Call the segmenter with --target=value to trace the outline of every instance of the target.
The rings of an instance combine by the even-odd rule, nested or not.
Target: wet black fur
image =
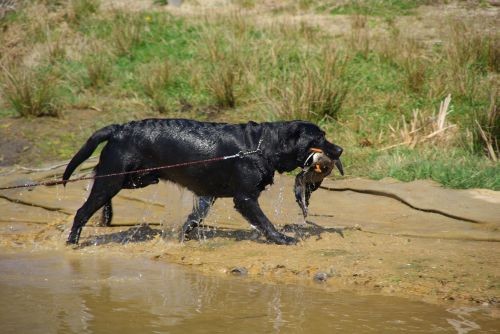
[[[122,175],[96,179],[88,199],[77,212],[68,240],[69,244],[77,244],[82,229],[91,216],[104,205],[104,224],[109,224],[112,216],[111,200],[121,189],[140,188],[157,183],[160,179],[174,182],[189,189],[200,197],[200,204],[189,217],[183,229],[182,238],[205,217],[217,197],[232,197],[236,208],[249,222],[265,235],[267,239],[278,244],[290,244],[297,243],[295,239],[278,232],[262,211],[258,203],[259,195],[267,185],[272,184],[275,171],[281,173],[290,171],[302,166],[312,147],[320,148],[332,159],[338,159],[342,152],[341,148],[327,141],[324,132],[314,124],[302,121],[239,124],[209,123],[183,119],[148,119],[119,125],[111,125],[103,128],[94,133],[72,159],[64,172],[63,180],[68,180],[76,167],[89,157],[101,142],[107,141],[95,170],[96,176],[213,158],[234,154],[240,151],[255,150],[262,137],[261,152],[238,158],[178,168],[157,170],[149,173]]]

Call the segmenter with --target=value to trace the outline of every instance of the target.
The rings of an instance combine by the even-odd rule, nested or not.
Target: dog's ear
[[[278,130],[279,144],[279,154],[280,166],[279,171],[290,171],[301,165],[307,156],[309,149],[320,132],[312,130],[316,129],[320,130],[311,123],[300,121],[292,121],[294,122],[285,123],[282,128]]]
[[[296,122],[290,122],[285,124],[278,134],[279,138],[280,154],[285,156],[294,155],[296,152],[296,148],[297,144],[300,139],[301,135],[301,128],[300,123]]]

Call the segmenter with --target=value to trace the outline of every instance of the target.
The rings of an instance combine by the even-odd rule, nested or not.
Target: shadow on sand
[[[178,240],[178,235],[174,234],[165,234],[160,228],[153,228],[148,224],[145,223],[137,226],[131,227],[126,230],[91,237],[87,240],[80,243],[79,248],[103,245],[112,243],[119,244],[147,242],[159,236],[163,236],[165,239]],[[207,225],[202,225],[193,229],[185,240],[196,240],[200,241],[218,238],[224,238],[231,239],[235,241],[250,240],[260,243],[268,243],[263,237],[261,233],[254,229],[246,230],[219,228]],[[343,232],[344,228],[323,227],[308,220],[306,225],[296,224],[290,224],[284,225],[281,231],[288,233],[293,233],[297,239],[305,240],[315,236],[318,241],[323,233],[336,233],[343,237]]]

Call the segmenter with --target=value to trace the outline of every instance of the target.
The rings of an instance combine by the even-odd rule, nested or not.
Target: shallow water
[[[500,328],[499,319],[490,318],[485,309],[463,307],[454,309],[392,297],[368,296],[327,292],[319,285],[315,287],[263,284],[244,277],[208,277],[188,271],[182,267],[140,257],[130,257],[125,254],[46,252],[0,254],[0,321],[2,333],[208,333],[331,333],[335,332],[370,333],[430,332],[441,333],[494,332]]]

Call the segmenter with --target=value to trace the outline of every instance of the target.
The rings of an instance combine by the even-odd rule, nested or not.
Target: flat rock
[[[341,231],[345,228],[352,229],[356,227],[366,232],[420,237],[488,241],[500,241],[500,192],[480,189],[466,190],[446,189],[431,181],[400,182],[390,179],[379,181],[361,179],[325,180],[321,188],[312,194],[307,221],[311,224],[306,224],[294,197],[293,189],[294,177],[276,175],[275,184],[264,191],[259,201],[264,212],[277,227],[288,225],[298,226],[307,235],[320,235],[326,231]],[[2,213],[0,223],[33,222],[37,224],[63,220],[69,226],[76,211],[84,202],[91,186],[91,181],[82,181],[63,185],[0,191],[0,209]],[[141,189],[123,190],[113,199],[114,217],[112,225],[135,225],[143,223],[161,225],[163,229],[174,230],[179,228],[193,207],[193,194],[170,183],[162,183]],[[225,229],[232,233],[250,229],[249,225],[235,209],[231,198],[217,200],[204,224],[219,229]],[[39,171],[22,170],[0,175],[0,185],[6,185],[25,180],[42,180],[58,178],[64,167]],[[92,168],[90,163],[86,168]],[[96,214],[94,220],[100,217]]]
[[[356,178],[351,179],[335,180],[329,179],[325,180],[322,185],[323,189],[337,190],[347,190],[395,198],[419,210],[441,213],[450,217],[474,222],[490,224],[500,226],[500,192],[484,189],[476,189],[460,190],[444,188],[434,181],[426,180],[419,180],[411,182],[402,182],[389,178],[378,181]]]

